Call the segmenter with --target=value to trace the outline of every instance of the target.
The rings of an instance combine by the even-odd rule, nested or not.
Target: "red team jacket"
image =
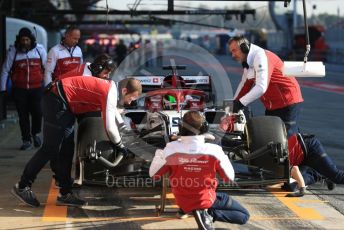
[[[48,57],[44,77],[44,84],[47,85],[52,81],[60,79],[60,76],[69,72],[69,76],[78,76],[77,72],[78,68],[83,62],[83,57],[82,52],[79,46],[72,47],[68,50],[64,45],[58,44],[51,48],[48,54]]]
[[[151,177],[158,178],[168,172],[171,187],[177,203],[180,208],[185,212],[189,212],[196,209],[206,209],[212,206],[216,198],[216,190],[218,183],[216,176],[217,172],[225,182],[234,181],[234,170],[228,158],[224,153],[221,147],[215,144],[205,143],[203,135],[197,136],[182,136],[180,140],[171,142],[167,144],[164,150],[157,150],[149,171]]]
[[[303,162],[304,158],[303,148],[299,142],[296,134],[295,134],[288,138],[289,162],[290,161],[290,166],[298,166]]]
[[[117,87],[115,82],[93,77],[89,77],[78,76],[74,77],[68,77],[60,80],[69,108],[73,114],[81,114],[87,112],[98,111],[102,111],[102,116],[103,122],[109,138],[113,143],[119,143],[121,139],[117,128],[116,119],[118,115],[117,106],[117,101],[118,97],[117,92]]]
[[[26,53],[21,52],[17,51],[14,46],[10,46],[7,54],[6,59],[3,65],[1,75],[1,91],[5,91],[8,77],[11,77],[13,87],[18,88],[27,89],[38,88],[42,87],[44,66],[46,62],[47,58],[46,50],[41,44],[37,44],[37,46]]]
[[[247,59],[247,61],[249,68],[244,70],[243,76],[235,94],[234,98],[238,100],[239,99],[242,104],[246,106],[255,100],[259,97],[267,110],[273,110],[281,108],[297,103],[302,102],[303,100],[301,93],[300,87],[297,81],[294,77],[287,77],[283,76],[283,62],[278,56],[271,52],[263,49],[253,44],[251,44]]]

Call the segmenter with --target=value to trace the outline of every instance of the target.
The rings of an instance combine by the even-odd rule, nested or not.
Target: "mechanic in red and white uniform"
[[[61,75],[59,78],[60,79],[73,76],[92,76],[107,79],[109,79],[111,73],[116,67],[116,65],[112,58],[108,55],[108,54],[104,53],[97,56],[92,63],[88,62],[80,64],[77,68],[70,71]]]
[[[142,91],[142,86],[138,80],[131,78],[120,81],[118,89],[114,81],[92,77],[77,76],[62,79],[54,83],[43,96],[42,103],[44,122],[44,128],[43,145],[35,154],[27,164],[19,182],[12,188],[12,194],[22,201],[31,206],[38,207],[40,204],[31,189],[32,184],[40,171],[49,160],[58,157],[57,177],[60,187],[60,194],[57,198],[57,205],[81,206],[87,203],[73,195],[71,188],[70,178],[71,172],[61,154],[62,149],[69,149],[68,144],[64,139],[69,138],[70,134],[73,133],[75,120],[76,115],[92,111],[96,109],[101,111],[105,129],[112,144],[124,157],[127,153],[126,147],[123,144],[117,127],[116,120],[117,103],[124,104],[129,104],[138,98]]]
[[[71,26],[66,30],[65,35],[60,44],[56,45],[49,50],[47,62],[44,75],[44,85],[47,85],[54,80],[58,80],[61,75],[66,73],[72,71],[76,71],[79,66],[83,63],[83,56],[82,52],[80,48],[77,44],[80,38],[80,31],[76,26]],[[70,76],[79,76],[75,73],[76,74],[70,74]]]
[[[287,77],[283,76],[283,61],[275,54],[251,43],[243,36],[235,36],[228,41],[229,49],[234,59],[243,65],[244,70],[241,81],[235,93],[234,100],[233,112],[235,112],[259,98],[260,98],[265,108],[265,115],[276,116],[280,117],[284,122],[287,128],[288,136],[298,132],[298,119],[300,111],[300,104],[303,100],[299,84],[294,77]]]
[[[297,133],[288,138],[288,145],[290,165],[293,166],[299,166],[305,185],[310,185],[315,183],[324,177],[327,179],[327,184],[329,189],[332,190],[336,186],[332,183],[340,184],[344,184],[344,170],[338,169],[336,165],[328,155],[320,141],[313,135],[309,135]],[[294,196],[296,195],[302,196],[304,192],[303,190],[296,192]]]
[[[249,214],[247,210],[225,193],[217,193],[216,190],[218,183],[216,176],[216,172],[223,178],[224,182],[234,182],[234,171],[232,165],[220,146],[206,142],[203,134],[207,132],[208,126],[203,115],[197,111],[190,111],[185,113],[179,127],[181,136],[180,140],[169,142],[163,150],[157,150],[149,170],[150,177],[159,178],[164,174],[169,174],[170,184],[178,206],[186,213],[193,211],[199,227],[204,226],[208,229],[212,229],[212,218],[216,221],[221,221],[238,224],[245,224],[249,218]]]
[[[12,82],[12,86],[13,96],[19,117],[19,122],[23,143],[20,148],[22,150],[32,149],[32,139],[35,147],[39,147],[41,145],[41,141],[38,135],[41,131],[42,113],[40,104],[42,95],[43,75],[44,69],[47,59],[47,53],[44,47],[40,44],[36,44],[36,38],[28,28],[24,27],[19,30],[14,46],[10,46],[6,58],[2,67],[1,78],[1,84],[0,88],[2,92],[8,91],[7,86],[8,78],[10,78]],[[30,121],[30,114],[31,116],[31,124]]]
[[[77,76],[91,76],[100,78],[109,79],[110,74],[116,67],[115,63],[112,59],[108,54],[104,53],[96,57],[92,63],[87,62],[79,65],[76,70],[70,71],[60,76],[60,80],[68,77]],[[70,148],[68,149],[62,149],[61,152],[65,160],[65,164],[69,164],[69,171],[71,171],[73,163],[74,153],[74,132],[68,137],[70,138],[65,138],[64,142],[68,142],[70,143],[63,146]],[[80,123],[83,118],[90,117],[100,117],[101,113],[98,108],[94,108],[91,112],[84,113],[77,116],[78,123]],[[57,165],[57,159],[50,159],[50,166],[55,175],[53,176],[55,180],[57,186],[59,186],[59,182],[56,177]],[[119,124],[123,124],[124,122],[120,114],[116,112],[116,117]],[[75,183],[73,177],[71,180],[71,184]],[[78,186],[77,183],[73,185]]]

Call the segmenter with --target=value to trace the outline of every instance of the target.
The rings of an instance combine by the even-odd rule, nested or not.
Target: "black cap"
[[[33,35],[32,34],[31,30],[26,27],[21,28],[19,31],[19,35],[18,33],[19,38],[24,37],[29,37],[31,39]]]

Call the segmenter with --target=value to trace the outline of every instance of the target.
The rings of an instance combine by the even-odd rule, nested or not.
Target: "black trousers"
[[[15,88],[13,90],[13,96],[17,111],[18,112],[20,128],[23,141],[31,141],[31,137],[41,132],[42,120],[41,100],[42,94],[42,88],[29,89]],[[31,116],[31,123],[30,120],[30,114]]]
[[[26,165],[18,186],[21,188],[32,185],[38,174],[47,162],[51,160],[55,160],[56,164],[54,169],[58,180],[61,187],[60,192],[63,196],[71,191],[71,175],[69,159],[73,154],[74,149],[69,140],[73,139],[75,117],[73,113],[71,112],[60,98],[51,92],[44,94],[42,101],[43,114],[44,118],[43,137],[43,143],[41,147],[34,155]]]
[[[299,127],[298,123],[301,109],[301,103],[297,103],[285,107],[280,109],[271,110],[267,110],[265,111],[265,115],[270,116],[277,116],[281,118],[285,124],[288,136],[289,137],[298,132],[299,132]]]

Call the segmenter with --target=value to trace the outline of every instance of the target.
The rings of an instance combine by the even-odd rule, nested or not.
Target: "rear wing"
[[[208,94],[211,94],[212,92],[211,77],[206,75],[202,76],[190,76],[186,75],[184,76],[180,76],[183,80],[185,84],[185,88],[201,90]],[[165,88],[163,86],[163,81],[164,83],[165,76],[149,76],[139,75],[135,75],[133,76],[128,76],[125,78],[134,78],[140,81],[142,85],[143,91],[144,93],[157,89]],[[171,76],[166,76],[169,77]]]
[[[181,76],[185,81],[186,87],[188,88],[201,90],[207,93],[211,93],[212,91],[211,81],[211,77],[206,75],[204,76]]]

